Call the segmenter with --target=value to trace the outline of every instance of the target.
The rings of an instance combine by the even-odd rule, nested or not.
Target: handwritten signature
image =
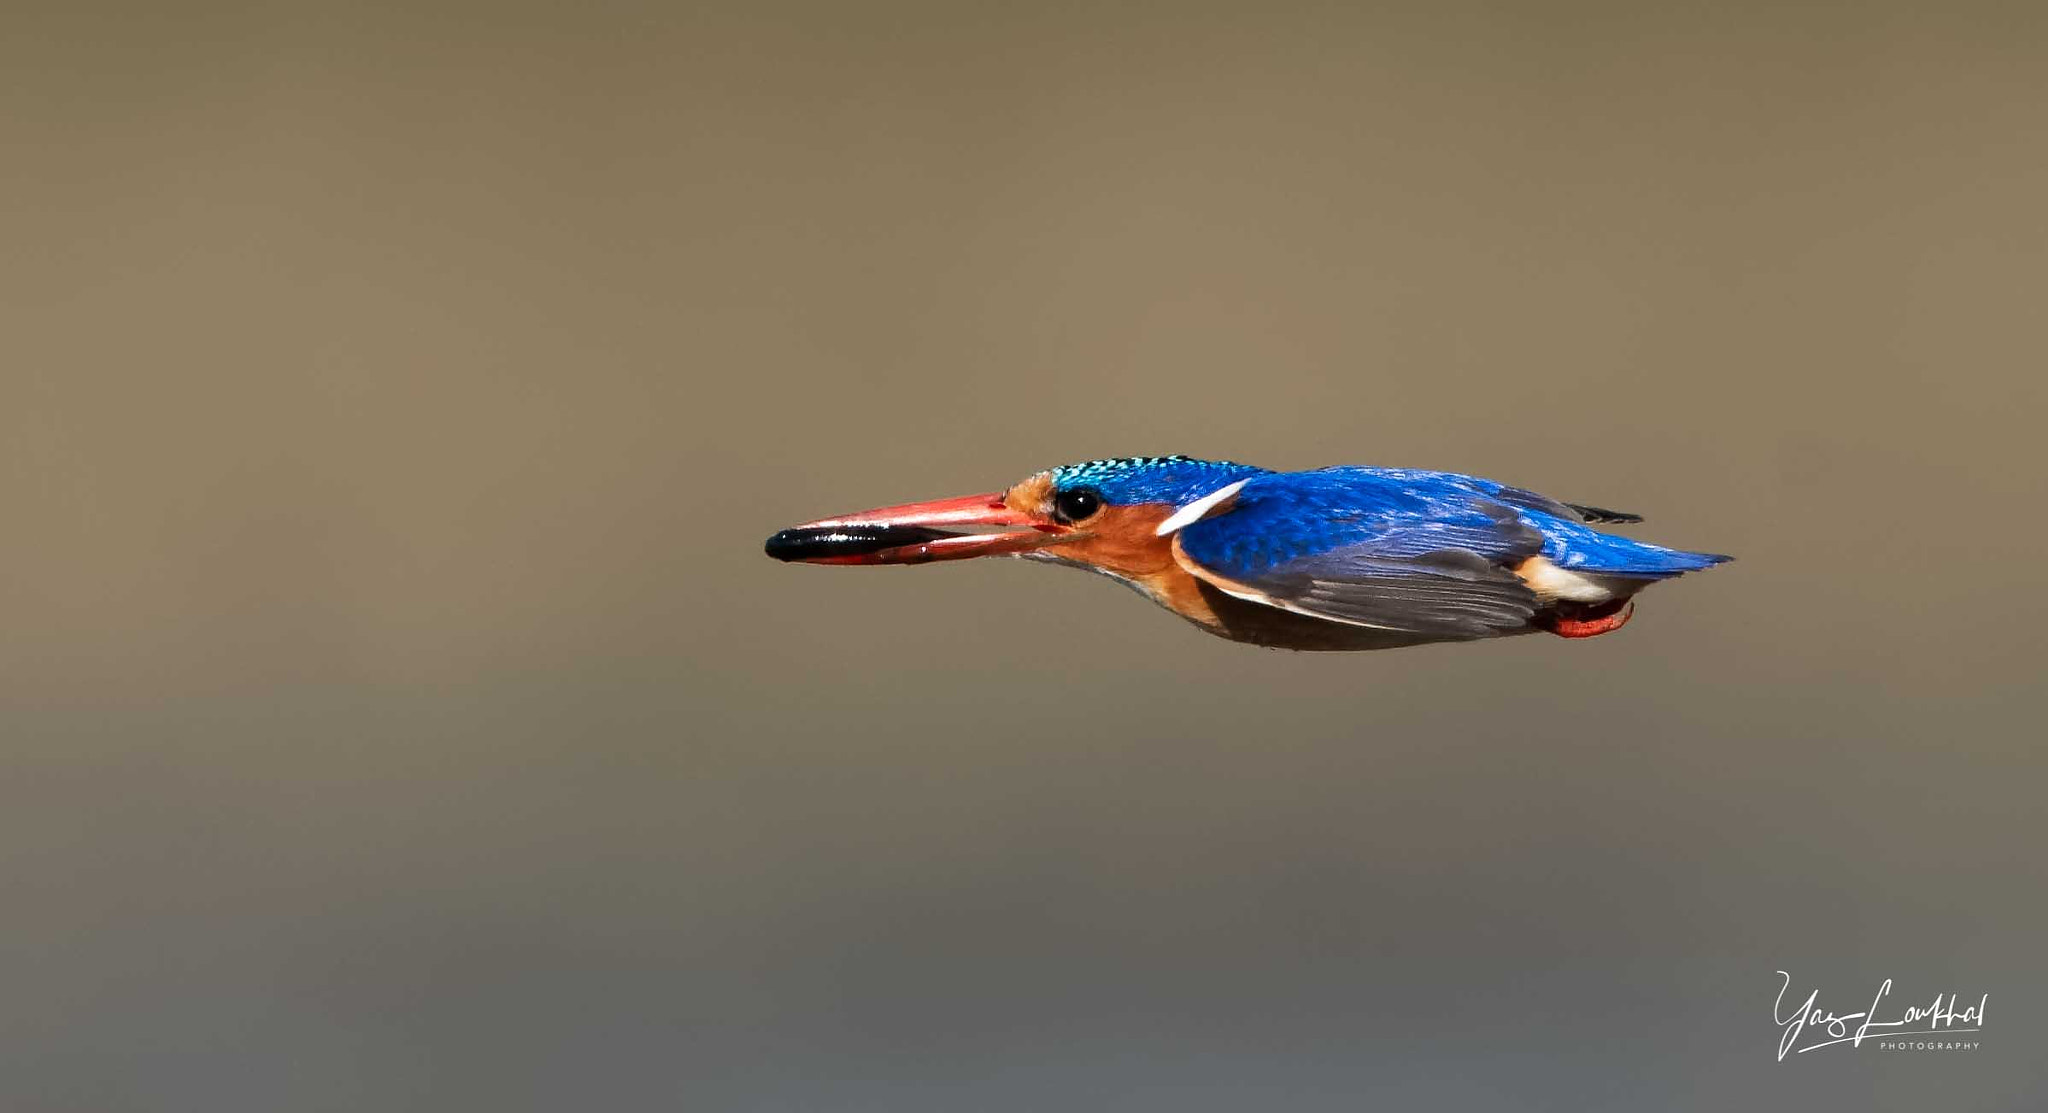
[[[1907,1006],[1897,1020],[1878,1020],[1880,1005],[1893,989],[1893,980],[1888,978],[1879,986],[1866,1011],[1842,1014],[1823,1009],[1817,1004],[1818,990],[1808,994],[1804,1001],[1788,1016],[1782,1007],[1791,983],[1790,974],[1780,970],[1783,981],[1774,1004],[1773,1015],[1782,1032],[1777,1057],[1781,1063],[1788,1053],[1801,1053],[1846,1042],[1859,1048],[1866,1038],[1929,1034],[1939,1035],[1982,1031],[1988,992],[1972,1006],[1960,1007],[1956,994],[1936,994],[1929,1006]],[[1814,1041],[1797,1047],[1804,1032]],[[1916,1029],[1906,1027],[1915,1024],[1926,1025]]]

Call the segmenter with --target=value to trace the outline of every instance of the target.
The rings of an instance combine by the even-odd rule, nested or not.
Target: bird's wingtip
[[[1592,524],[1636,524],[1644,521],[1643,516],[1635,513],[1610,509],[1587,504],[1566,503],[1562,504],[1578,514],[1583,521]]]

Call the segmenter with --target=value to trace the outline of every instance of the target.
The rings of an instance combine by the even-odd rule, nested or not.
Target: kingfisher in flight
[[[1728,556],[1657,547],[1593,527],[1641,522],[1638,515],[1567,502],[1482,477],[1440,471],[1350,466],[1284,473],[1233,462],[1166,456],[1094,460],[1040,471],[1003,491],[888,507],[813,521],[777,533],[766,541],[766,554],[782,561],[845,565],[907,564],[1001,555],[1072,566],[1111,576],[1214,635],[1260,646],[1307,650],[1364,650],[1545,632],[1572,639],[1611,633],[1630,620],[1636,594],[1651,584],[1728,561]]]

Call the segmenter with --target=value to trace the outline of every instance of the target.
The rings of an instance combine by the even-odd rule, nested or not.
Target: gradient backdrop
[[[203,4],[17,11],[0,41],[1,510],[6,524],[0,599],[0,1108],[12,1111],[696,1110],[2039,1109],[2048,1099],[2042,792],[2044,283],[2048,283],[2048,20],[2028,5],[1158,5]],[[832,511],[992,488],[1069,459],[1177,451],[1294,468],[1351,461],[1468,470],[1648,515],[1645,538],[1740,555],[1731,567],[1655,590],[1622,634],[1335,656],[1258,651],[1205,637],[1103,580],[1006,561],[879,571],[776,566],[758,548],[771,530]],[[1777,969],[1848,1012],[1891,976],[1896,1002],[1991,994],[1981,1051],[1920,1055],[1834,1048],[1775,1062]]]

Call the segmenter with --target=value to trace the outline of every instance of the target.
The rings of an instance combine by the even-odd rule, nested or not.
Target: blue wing
[[[1535,596],[1509,568],[1541,550],[1543,535],[1520,520],[1515,511],[1464,486],[1378,473],[1376,469],[1342,468],[1313,472],[1257,476],[1246,481],[1227,511],[1183,527],[1176,537],[1176,552],[1186,570],[1233,596],[1332,621],[1443,639],[1484,638],[1526,628],[1538,604]]]
[[[1570,569],[1655,579],[1706,566],[1726,558],[1663,549],[1590,529],[1573,508],[1540,495],[1475,477],[1419,470],[1340,467],[1311,472],[1266,474],[1249,478],[1220,512],[1184,527],[1176,536],[1176,553],[1186,570],[1234,596],[1333,621],[1448,639],[1489,637],[1526,629],[1540,602],[1513,569],[1538,554]]]

